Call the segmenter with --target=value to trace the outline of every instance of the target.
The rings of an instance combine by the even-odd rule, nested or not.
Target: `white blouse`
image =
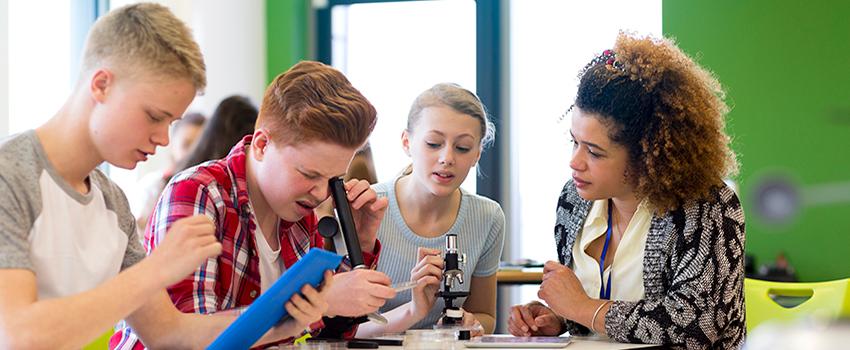
[[[645,199],[639,205],[621,238],[614,260],[603,272],[603,277],[607,286],[609,274],[611,278],[611,300],[638,301],[644,297],[643,269],[643,263],[646,241],[649,231],[652,214]],[[573,268],[587,295],[592,298],[599,298],[601,285],[599,270],[599,262],[586,252],[589,245],[598,238],[605,235],[608,227],[608,199],[595,200],[582,229],[577,238],[577,244],[573,244]]]

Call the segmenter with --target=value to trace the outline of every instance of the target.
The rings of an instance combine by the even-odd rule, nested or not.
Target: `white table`
[[[571,350],[597,350],[620,349],[629,349],[651,347],[654,345],[620,343],[607,340],[597,339],[593,339],[585,337],[573,337],[572,343],[564,349]]]
[[[574,336],[571,343],[563,349],[568,350],[604,350],[627,349],[631,349],[651,347],[655,345],[621,343],[615,342],[605,339],[586,337]],[[379,349],[402,349],[402,346],[380,346]],[[477,348],[473,350],[485,350],[488,348]],[[495,350],[505,350],[505,348],[492,348]]]

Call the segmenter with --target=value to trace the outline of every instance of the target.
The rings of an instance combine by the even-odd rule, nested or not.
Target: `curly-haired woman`
[[[662,344],[690,348],[740,348],[745,334],[743,286],[744,273],[744,214],[737,196],[722,180],[737,171],[737,161],[724,131],[727,109],[719,82],[668,40],[638,37],[621,33],[613,50],[607,50],[582,69],[576,101],[571,110],[571,132],[574,148],[570,165],[574,174],[564,187],[557,206],[555,237],[560,262],[547,262],[538,296],[547,304],[535,301],[512,308],[508,326],[513,335],[557,335],[569,330],[574,335],[592,331],[622,342]]]

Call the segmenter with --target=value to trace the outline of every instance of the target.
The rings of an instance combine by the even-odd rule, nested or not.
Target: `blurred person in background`
[[[244,136],[253,133],[258,114],[258,109],[247,97],[232,95],[222,100],[216,108],[192,151],[178,163],[173,174],[210,160],[224,158],[235,144],[239,142]]]

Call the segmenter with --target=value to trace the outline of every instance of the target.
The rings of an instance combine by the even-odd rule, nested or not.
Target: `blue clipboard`
[[[343,258],[339,255],[316,248],[311,250],[283,274],[271,287],[249,306],[247,310],[241,315],[227,328],[217,338],[208,348],[224,350],[237,349],[248,349],[271,328],[287,315],[284,304],[306,284],[318,287],[326,270],[336,270]]]

